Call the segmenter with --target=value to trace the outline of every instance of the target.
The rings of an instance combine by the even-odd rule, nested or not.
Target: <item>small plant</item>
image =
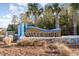
[[[42,46],[46,47],[46,43],[45,45],[46,42],[45,41],[35,40],[36,39],[31,40],[27,37],[25,37],[17,41],[17,45],[22,46]]]
[[[34,40],[36,39],[32,40],[31,41],[30,45],[35,46],[42,46],[46,48],[47,46],[47,42],[43,40]]]
[[[73,54],[71,49],[65,45],[64,44],[54,43],[53,45],[49,45],[49,46],[51,49],[55,49],[57,53],[58,53],[64,56],[69,56]]]
[[[21,46],[25,46],[30,44],[30,40],[28,38],[24,37],[24,38],[17,41],[17,45]]]
[[[10,37],[6,37],[2,39],[4,40],[3,41],[5,45],[9,46],[13,45],[12,44],[13,39]]]

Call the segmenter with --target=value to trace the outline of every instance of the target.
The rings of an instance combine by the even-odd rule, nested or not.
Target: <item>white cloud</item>
[[[23,12],[27,11],[27,4],[25,3],[18,3],[18,7],[21,13],[25,13]]]
[[[3,19],[7,18],[5,19],[11,19],[12,14],[11,16],[11,14],[6,14],[8,15],[0,16],[0,20],[1,18]]]
[[[12,15],[10,13],[6,15],[9,19]]]
[[[43,6],[41,7],[46,7],[44,6],[48,3],[39,3]]]
[[[16,13],[18,9],[18,7],[13,5],[14,4],[10,4],[9,7],[10,12],[12,13]]]
[[[10,24],[12,19],[11,14],[8,14],[4,16],[0,16],[0,24],[1,22],[0,27],[2,27],[7,28],[9,24]]]
[[[17,15],[17,17],[20,13],[24,13],[26,11],[26,7],[22,7],[24,6],[28,6],[25,4],[20,4],[20,3],[16,5],[12,4],[11,3],[9,7],[9,11],[10,11],[12,15]]]
[[[16,3],[20,6],[22,6],[27,7],[27,3]]]
[[[0,27],[2,27],[7,28],[10,23],[11,23],[12,19],[12,15],[16,15],[19,16],[21,14],[19,13],[24,13],[26,9],[25,9],[27,5],[26,4],[22,4],[14,5],[16,4],[11,4],[10,3],[9,8],[10,13],[3,16],[0,16],[0,24],[1,22]]]
[[[9,9],[10,13],[3,16],[0,16],[0,24],[1,22],[0,27],[2,27],[7,28],[10,23],[11,23],[12,19],[12,15],[16,15],[19,16],[21,14],[19,13],[24,13],[26,10],[27,4],[23,3],[21,4],[20,2],[18,5],[14,4],[10,4],[9,7]]]
[[[25,8],[21,7],[19,7],[19,14],[24,13],[25,13]]]
[[[20,11],[25,11],[25,8],[21,7],[18,7]]]

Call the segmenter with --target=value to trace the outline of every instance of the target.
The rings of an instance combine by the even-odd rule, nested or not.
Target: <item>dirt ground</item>
[[[60,56],[60,54],[55,52],[56,51],[49,49],[51,48],[45,48],[42,46],[15,46],[7,47],[2,43],[4,42],[0,42],[0,56]],[[79,55],[79,48],[71,48],[73,51],[74,52],[78,55]]]

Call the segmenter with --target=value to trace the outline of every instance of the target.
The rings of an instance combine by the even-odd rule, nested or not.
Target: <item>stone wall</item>
[[[39,30],[35,28],[30,28],[32,29],[28,29],[26,33],[25,32],[26,36],[31,37],[57,37],[61,36],[61,31],[53,32],[55,31],[51,32],[46,32]]]
[[[57,43],[55,42],[62,43],[72,45],[77,44],[75,45],[79,45],[79,37],[71,37],[65,36],[67,37],[60,36],[62,37],[29,37],[30,40],[45,40],[50,43]]]

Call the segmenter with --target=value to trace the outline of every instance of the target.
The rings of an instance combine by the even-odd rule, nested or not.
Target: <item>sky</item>
[[[17,15],[19,18],[20,13],[25,13],[23,12],[27,11],[27,4],[25,3],[0,3],[0,28],[7,28],[9,24],[10,24],[12,19],[12,15]],[[42,3],[41,5],[43,6],[46,5]]]
[[[0,3],[0,28],[5,27],[3,28],[7,28],[8,24],[10,24],[12,19],[12,15],[17,15],[17,16],[21,13],[25,12],[27,9],[27,4],[23,4],[19,3],[21,4],[9,3]]]

